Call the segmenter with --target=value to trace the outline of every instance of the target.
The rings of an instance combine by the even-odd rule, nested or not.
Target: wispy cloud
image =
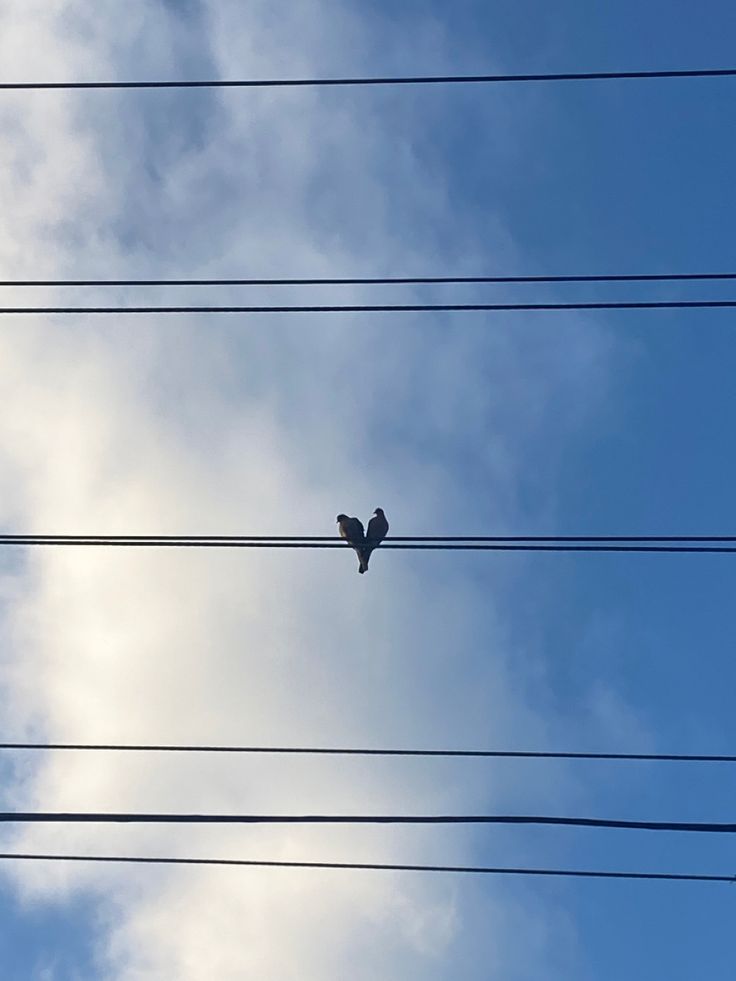
[[[566,323],[551,333],[530,321],[475,325],[455,319],[152,320],[6,322],[0,335],[2,517],[6,526],[46,532],[330,533],[336,513],[385,507],[397,532],[501,530],[525,514],[518,497],[519,473],[541,457],[552,486],[556,451],[581,426],[605,379],[611,342],[593,324]],[[393,744],[541,740],[557,720],[535,716],[526,700],[523,668],[511,667],[504,608],[520,563],[395,553],[376,554],[368,577],[358,578],[349,553],[187,553],[60,550],[23,555],[5,567],[4,728],[56,738]],[[2,268],[10,274],[311,273],[456,265],[461,229],[444,252],[438,245],[452,224],[445,173],[426,174],[416,148],[429,113],[415,98],[291,95],[106,95],[7,99],[2,110]],[[460,962],[463,977],[533,977],[551,949],[575,951],[568,922],[528,892],[401,876],[92,869],[15,869],[18,887],[27,897],[61,900],[80,889],[101,897],[101,970],[112,979],[441,977]],[[0,22],[6,75],[48,77],[326,73],[350,43],[355,64],[378,51],[369,18],[326,4],[131,4],[122,21],[118,3],[9,4]],[[523,799],[530,791],[517,781],[480,779],[480,770],[410,764],[56,757],[18,768],[4,796],[15,805],[51,809],[427,810]],[[475,854],[473,837],[440,833],[277,831],[236,832],[88,829],[19,831],[12,844],[32,848],[388,860],[459,859]],[[445,59],[435,24],[399,49]],[[499,256],[477,253],[478,267]],[[524,952],[510,937],[525,934]]]

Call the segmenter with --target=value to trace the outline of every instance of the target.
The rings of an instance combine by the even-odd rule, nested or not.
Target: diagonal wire
[[[267,868],[411,872],[422,872],[524,876],[569,877],[583,878],[735,883],[736,876],[730,875],[687,873],[628,872],[620,871],[468,866],[359,863],[280,861],[212,858],[89,855],[28,853],[0,853],[0,861],[39,861],[204,866]]]
[[[0,90],[153,89],[313,87],[475,84],[537,82],[667,79],[720,78],[736,76],[736,68],[707,68],[663,70],[504,74],[475,74],[310,78],[178,80],[16,82],[0,82]]]

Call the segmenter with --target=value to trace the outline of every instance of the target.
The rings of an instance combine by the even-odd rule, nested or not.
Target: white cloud
[[[381,503],[398,532],[500,530],[518,518],[517,473],[543,445],[554,448],[586,420],[579,407],[605,382],[606,339],[592,325],[562,324],[554,337],[524,320],[493,330],[447,318],[425,325],[415,320],[121,319],[6,322],[0,336],[2,518],[6,526],[43,532],[330,533],[339,509],[367,514]],[[63,551],[22,553],[4,566],[4,728],[54,739],[381,745],[536,741],[556,722],[532,714],[509,663],[502,604],[519,563],[394,552],[375,555],[369,576],[357,578],[352,555],[323,552]],[[430,110],[415,99],[297,93],[24,95],[3,103],[0,260],[7,275],[337,272],[373,268],[378,255],[387,270],[455,264],[435,248],[449,222],[442,174],[426,178],[412,139]],[[444,977],[470,946],[462,977],[535,977],[552,950],[568,965],[575,946],[565,917],[524,892],[429,877],[365,874],[40,866],[11,871],[25,897],[60,902],[80,889],[100,898],[100,969],[114,981]],[[360,59],[376,45],[366,19],[318,2],[190,5],[196,31],[179,22],[177,5],[158,3],[97,3],[57,2],[7,4],[0,26],[7,77],[323,74]],[[428,811],[526,799],[532,788],[467,767],[350,761],[118,758],[91,755],[19,761],[5,800],[37,809]],[[381,861],[459,861],[478,857],[472,836],[441,831],[103,829],[27,829],[11,836],[16,848]],[[444,58],[435,24],[414,39],[427,60]],[[570,784],[561,771],[545,788],[559,800]],[[529,942],[521,954],[513,937],[523,932]],[[427,244],[415,228],[433,228]]]

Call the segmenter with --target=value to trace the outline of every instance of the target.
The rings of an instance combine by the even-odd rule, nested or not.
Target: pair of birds
[[[382,508],[376,508],[368,524],[367,531],[365,531],[362,523],[357,517],[350,517],[344,514],[338,514],[337,519],[340,534],[356,552],[359,562],[359,573],[364,574],[368,569],[369,558],[372,551],[381,544],[389,529],[389,525]]]

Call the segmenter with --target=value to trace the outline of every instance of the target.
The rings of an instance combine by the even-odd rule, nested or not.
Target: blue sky
[[[385,507],[396,533],[731,534],[733,351],[729,311],[336,322],[41,323],[2,327],[2,381],[11,409],[0,433],[4,528],[44,530],[328,533],[335,513]],[[408,743],[728,753],[734,744],[730,557],[376,555],[365,583],[329,554],[260,558],[258,568],[226,558],[42,556],[2,565],[3,731],[53,736],[391,744]],[[281,94],[128,94],[7,97],[1,264],[8,274],[141,274],[491,272],[605,273],[734,269],[732,80]],[[724,979],[732,976],[730,890],[716,886],[601,883],[251,879],[29,869],[10,871],[1,896],[0,949],[13,979],[147,981],[168,977],[340,978],[349,964],[362,978],[393,977]],[[735,15],[731,4],[538,2],[437,4],[256,4],[247,13],[230,4],[139,2],[123,25],[110,2],[90,16],[83,3],[61,0],[44,11],[13,3],[3,17],[6,38],[38,38],[28,62],[9,49],[7,77],[177,76],[462,71],[551,71],[730,66]],[[7,806],[294,808],[294,797],[329,808],[498,810],[730,821],[735,800],[726,768],[475,765],[197,766],[196,782],[185,764],[46,760],[27,771],[23,760],[3,774]],[[682,836],[537,831],[518,834],[181,838],[182,851],[321,855],[733,873],[733,843]],[[18,835],[12,847],[172,851],[166,836]],[[627,286],[535,290],[520,286],[487,290],[496,298],[642,296]],[[656,297],[732,295],[729,286],[651,286]]]

